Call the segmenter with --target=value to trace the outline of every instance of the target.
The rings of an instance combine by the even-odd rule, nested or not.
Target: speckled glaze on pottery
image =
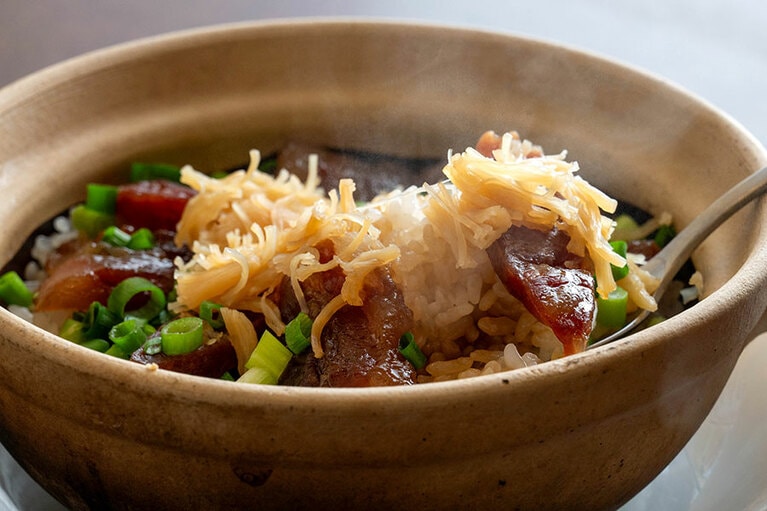
[[[483,509],[615,508],[648,483],[676,454],[695,431],[715,401],[753,327],[767,305],[767,248],[763,205],[755,203],[727,223],[696,253],[696,264],[705,274],[708,298],[675,318],[610,346],[529,369],[457,382],[403,388],[311,389],[244,386],[148,369],[79,348],[0,310],[0,440],[38,482],[73,509],[355,508],[435,509],[469,505]],[[244,163],[251,147],[269,151],[291,136],[348,147],[409,155],[440,156],[470,146],[484,129],[516,129],[551,152],[567,148],[587,179],[614,195],[655,213],[668,209],[681,227],[729,186],[767,162],[765,150],[742,127],[712,107],[664,81],[595,56],[535,40],[471,30],[390,22],[335,20],[306,20],[216,27],[137,42],[74,59],[12,84],[0,92],[0,262],[7,263],[33,228],[82,198],[85,182],[117,180],[118,170],[133,160],[162,160],[214,170]]]

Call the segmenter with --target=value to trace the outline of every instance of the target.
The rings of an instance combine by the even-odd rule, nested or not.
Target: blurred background
[[[612,58],[670,80],[723,110],[746,127],[761,143],[767,143],[767,102],[763,92],[767,83],[767,3],[756,0],[624,0],[618,3],[607,0],[421,0],[213,0],[0,0],[0,87],[51,64],[99,48],[157,34],[215,24],[276,18],[340,16],[405,20],[456,25],[519,34],[560,43]],[[767,338],[758,337],[745,351],[722,397],[700,430],[680,455],[647,489],[625,506],[624,510],[676,510],[767,509],[767,439],[762,425],[767,423],[767,371]],[[4,450],[0,450],[0,510],[59,509],[18,467]]]
[[[0,86],[47,65],[101,47],[165,32],[227,22],[301,16],[333,16],[380,17],[454,24],[523,34],[571,45],[626,62],[665,77],[707,99],[736,118],[763,141],[767,140],[767,103],[761,95],[767,78],[767,37],[765,33],[767,5],[757,0],[679,0],[657,1],[627,0],[612,2],[607,0],[422,0],[138,0],[1,0],[0,5]]]

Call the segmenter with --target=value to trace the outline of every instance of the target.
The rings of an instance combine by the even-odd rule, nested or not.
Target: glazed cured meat
[[[444,178],[441,172],[443,162],[432,160],[421,160],[364,153],[348,152],[291,142],[278,155],[277,164],[278,168],[285,168],[302,179],[307,178],[308,154],[318,154],[318,175],[325,190],[337,189],[341,178],[352,178],[355,182],[355,199],[366,201],[373,199],[376,195],[412,185],[420,186],[425,182],[435,182]]]
[[[164,180],[138,182],[118,187],[117,206],[117,224],[129,232],[139,228],[148,228],[153,231],[157,246],[149,250],[136,251],[110,245],[101,241],[87,241],[79,239],[61,246],[49,256],[45,266],[48,278],[43,281],[36,302],[36,310],[43,311],[66,309],[86,310],[92,301],[97,301],[105,304],[112,289],[125,278],[136,276],[146,278],[162,289],[166,293],[173,289],[174,259],[178,257],[188,258],[190,253],[187,247],[176,247],[173,242],[176,225],[180,219],[187,201],[195,192],[191,188]]]
[[[139,276],[148,279],[167,293],[173,288],[174,264],[168,254],[160,248],[143,251],[137,251],[115,247],[102,242],[78,242],[63,246],[59,254],[53,256],[46,268],[49,276],[42,283],[36,300],[36,310],[43,311],[67,309],[86,310],[93,301],[105,304],[112,289],[124,279],[135,276]]]
[[[118,224],[149,228],[151,230],[157,230],[162,229],[175,231],[176,225],[180,220],[187,202],[196,192],[188,187],[174,182],[163,180],[150,180],[119,186],[116,207]]]
[[[560,230],[543,231],[514,226],[501,236],[488,250],[494,270],[509,292],[523,303],[530,313],[542,323],[549,326],[563,345],[565,355],[584,351],[592,327],[596,308],[593,276],[589,270],[583,268],[584,260],[567,252],[569,236]]]
[[[411,384],[415,382],[415,369],[398,351],[399,339],[412,326],[412,314],[405,304],[401,293],[386,269],[377,269],[367,276],[363,290],[363,305],[358,307],[347,305],[336,312],[324,327],[321,338],[324,351],[323,358],[315,358],[311,350],[294,360],[283,375],[281,384],[304,386],[347,387],[382,386]],[[309,310],[310,317],[314,318],[331,299],[339,294],[344,281],[344,275],[339,267],[310,276],[301,285]],[[278,301],[283,317],[288,320],[297,315],[300,310],[289,282],[286,278],[278,293]],[[329,259],[326,246],[324,258]]]
[[[204,377],[217,378],[221,377],[224,373],[237,367],[236,353],[231,343],[225,334],[216,339],[210,340],[197,349],[189,353],[169,356],[161,352],[155,355],[148,355],[142,347],[131,355],[131,361],[146,365],[154,363],[161,369]],[[160,335],[158,331],[154,336]]]
[[[643,239],[639,240],[628,241],[627,252],[635,254],[641,254],[648,260],[657,255],[661,248],[654,239]]]

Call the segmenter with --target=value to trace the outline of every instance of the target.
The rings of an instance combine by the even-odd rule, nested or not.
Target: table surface
[[[558,42],[613,58],[669,79],[704,99],[736,119],[763,143],[767,143],[767,102],[763,97],[767,76],[767,2],[756,0],[625,0],[619,3],[605,0],[538,0],[523,2],[512,0],[423,0],[335,0],[215,0],[131,0],[1,0],[0,5],[0,87],[41,68],[88,51],[129,40],[176,30],[228,22],[301,16],[346,16],[429,21],[521,34]],[[655,482],[626,506],[626,510],[662,509],[767,509],[767,447],[763,432],[753,426],[767,420],[767,404],[761,394],[767,383],[761,369],[767,361],[767,338],[760,337],[748,347],[716,408],[690,444]],[[0,509],[59,509],[20,472],[5,451],[0,451]],[[745,441],[752,442],[747,450],[740,447]]]

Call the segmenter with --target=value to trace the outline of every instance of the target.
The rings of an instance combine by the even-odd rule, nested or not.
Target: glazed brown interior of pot
[[[580,162],[582,176],[612,195],[656,214],[668,210],[681,227],[728,187],[766,162],[764,150],[739,126],[706,105],[668,84],[593,56],[526,39],[480,32],[379,23],[312,22],[229,27],[133,44],[66,63],[11,86],[0,95],[0,180],[12,191],[0,205],[0,263],[6,264],[34,228],[82,198],[86,182],[121,182],[131,161],[165,161],[213,171],[245,164],[249,148],[268,153],[293,137],[334,146],[408,156],[446,157],[448,149],[464,150],[486,129],[514,129],[552,153],[568,148],[570,159]],[[142,392],[162,394],[169,408],[195,420],[220,419],[210,444],[225,445],[241,459],[277,464],[271,484],[278,485],[280,462],[293,471],[306,464],[313,478],[300,482],[312,491],[333,489],[343,499],[345,468],[352,467],[364,484],[389,481],[386,469],[401,473],[400,460],[409,456],[412,472],[432,471],[449,485],[483,489],[461,475],[469,468],[486,474],[511,473],[510,459],[543,465],[555,473],[591,471],[596,489],[564,474],[557,498],[600,504],[624,500],[654,476],[686,441],[714,400],[736,358],[739,345],[689,360],[678,353],[690,339],[673,342],[680,331],[691,337],[707,332],[704,319],[731,297],[754,290],[748,263],[765,261],[758,248],[765,238],[762,207],[752,204],[716,233],[694,257],[710,297],[653,333],[645,330],[631,347],[604,350],[540,366],[517,377],[387,391],[319,392],[285,389],[273,392],[162,374],[155,379],[174,384],[168,391],[149,386],[141,368],[109,361],[115,376],[100,375],[95,354],[66,349],[45,359],[110,386],[131,385],[119,398],[122,410],[101,409],[97,398],[80,394],[75,381],[60,385],[86,404],[72,406],[14,376],[7,385],[20,396],[38,399],[41,418],[71,414],[71,423],[88,432],[94,419],[119,422],[119,438],[104,433],[89,454],[104,473],[121,470],[100,452],[143,440]],[[230,481],[232,461],[201,444],[193,426],[169,421],[153,409],[146,413],[173,442],[162,450],[163,459],[183,464],[186,451],[223,465],[219,488],[241,488]],[[53,460],[22,436],[28,425],[12,413],[22,407],[9,398],[5,412],[18,455],[28,455],[29,469],[43,477],[56,466],[63,474],[71,462],[62,451]],[[250,430],[253,412],[279,418],[263,428],[286,444],[287,455],[266,440],[253,439],[229,445]],[[453,445],[466,427],[482,422],[488,435],[471,439],[466,457],[445,451],[440,445]],[[338,443],[339,430],[347,433],[351,449],[318,462],[303,445],[326,451]],[[714,389],[691,403],[676,376]],[[50,486],[75,503],[81,490],[62,477]],[[738,317],[752,325],[765,305],[762,295]],[[493,451],[506,430],[519,433],[503,446],[515,455],[479,456]],[[659,442],[650,453],[630,429],[636,424]],[[521,466],[526,492],[549,491]],[[189,462],[189,480],[213,481],[212,475]],[[32,360],[55,339],[38,337],[28,351]],[[400,489],[418,501],[440,489],[437,482],[428,491]],[[395,433],[374,419],[384,414],[403,429]],[[642,378],[645,360],[666,380]],[[23,337],[21,324],[8,319],[10,338]],[[105,496],[132,496],[117,483]],[[510,406],[525,402],[529,416],[515,415]],[[553,406],[531,394],[544,387]],[[38,420],[48,436],[64,434]],[[153,446],[133,451],[136,464]],[[612,395],[590,382],[609,382]],[[458,415],[454,432],[443,426]],[[740,343],[747,325],[732,335]],[[450,504],[449,491],[439,503]]]

